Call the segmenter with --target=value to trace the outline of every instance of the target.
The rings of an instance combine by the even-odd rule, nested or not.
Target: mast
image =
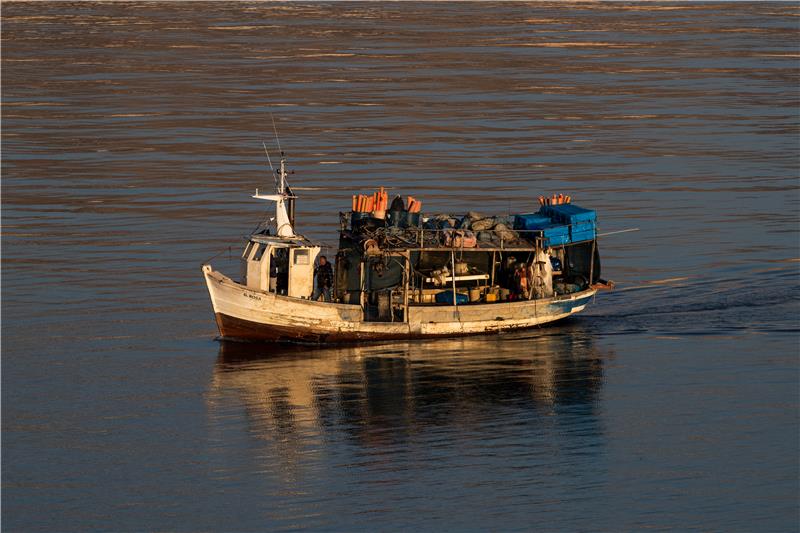
[[[286,181],[285,159],[282,152],[282,157],[280,162],[281,190],[285,196],[286,200],[287,213],[290,226],[293,228],[295,224],[295,205],[296,197]]]
[[[294,229],[294,201],[296,197],[291,192],[286,180],[285,158],[281,152],[281,158],[279,170],[279,177],[276,194],[270,195],[259,194],[258,189],[252,197],[258,199],[273,201],[276,203],[276,218],[277,236],[290,238],[295,236]]]

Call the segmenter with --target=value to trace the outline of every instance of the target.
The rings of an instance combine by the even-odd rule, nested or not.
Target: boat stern
[[[583,311],[588,304],[593,298],[598,290],[591,288],[586,290],[554,299],[549,305],[550,314],[557,316],[568,316]]]

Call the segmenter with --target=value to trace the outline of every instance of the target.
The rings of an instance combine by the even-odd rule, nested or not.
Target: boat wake
[[[597,326],[597,331],[607,334],[653,333],[675,335],[710,335],[737,332],[800,332],[797,318],[800,314],[800,285],[795,264],[768,269],[754,269],[738,277],[722,277],[674,278],[628,288],[623,287],[609,294],[581,319]]]

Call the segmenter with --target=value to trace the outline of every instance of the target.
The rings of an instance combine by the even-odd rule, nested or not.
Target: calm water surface
[[[794,531],[798,529],[800,292],[800,11],[796,4],[402,4],[96,3],[3,3],[2,106],[2,525],[7,531],[278,530],[303,528],[349,530],[613,530]],[[529,212],[540,193],[564,192],[600,213],[601,232],[641,228],[602,239],[603,275],[619,283],[576,318],[538,330],[493,337],[316,349],[219,343],[199,268],[201,261],[233,245],[264,216],[265,207],[247,196],[272,183],[260,143],[266,139],[275,153],[270,111],[293,169],[292,184],[307,187],[299,204],[300,231],[325,243],[336,242],[334,222],[354,194],[382,185],[423,200],[425,211]],[[232,268],[225,254],[215,265]]]

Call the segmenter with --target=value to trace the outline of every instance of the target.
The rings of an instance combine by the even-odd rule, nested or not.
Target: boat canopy
[[[295,238],[285,238],[280,236],[276,236],[257,233],[250,236],[251,241],[261,244],[266,244],[275,247],[291,247],[300,246],[302,247],[315,246],[319,245],[302,236],[296,235],[292,236]]]

